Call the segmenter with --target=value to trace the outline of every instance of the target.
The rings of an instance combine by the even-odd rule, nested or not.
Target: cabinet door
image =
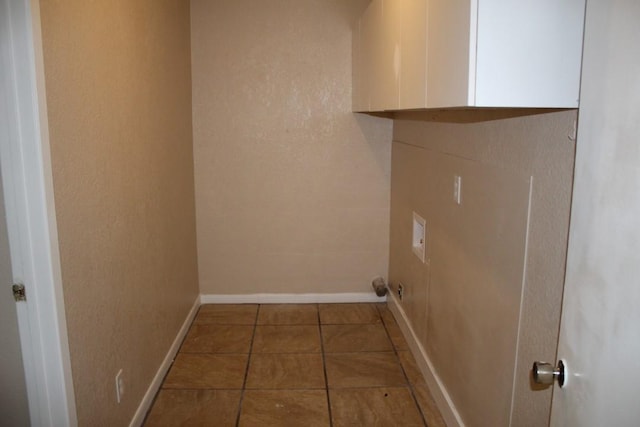
[[[379,55],[378,50],[377,42],[380,33],[379,24],[381,20],[381,0],[370,3],[360,19],[359,32],[359,44],[360,52],[359,75],[356,79],[358,86],[359,111],[372,111],[371,105],[372,95],[377,77],[376,68]]]
[[[400,28],[401,38],[400,50],[401,56],[399,87],[399,109],[410,109],[425,108],[427,104],[427,30],[428,26],[427,17],[427,0],[400,0],[401,6],[401,24]]]
[[[495,1],[480,1],[478,8],[476,87],[475,105],[485,107],[578,107],[584,13],[585,0],[547,0]]]
[[[363,89],[363,72],[362,59],[361,34],[361,27],[362,19],[360,18],[354,23],[352,30],[352,111],[357,112],[363,112],[368,110],[368,100]]]
[[[429,57],[427,67],[427,85],[428,89],[427,104],[428,108],[456,107],[474,105],[475,79],[475,37],[477,25],[477,0],[429,0],[428,11],[428,37],[427,47]]]
[[[398,109],[400,62],[400,36],[401,0],[374,0],[372,4],[376,8],[374,22],[377,28],[374,32],[375,45],[374,66],[372,73],[374,83],[371,87],[371,111],[378,111]]]

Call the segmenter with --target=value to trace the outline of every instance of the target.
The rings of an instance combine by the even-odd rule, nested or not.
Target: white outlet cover
[[[453,194],[454,202],[459,205],[461,204],[462,188],[462,179],[460,175],[454,175],[454,190]]]
[[[122,369],[120,369],[115,378],[116,386],[116,391],[117,403],[120,403],[123,395],[124,393],[124,380],[122,376]]]
[[[412,245],[412,250],[415,255],[419,258],[421,262],[425,263],[426,243],[426,222],[424,218],[423,218],[415,212],[413,212],[413,222]]]

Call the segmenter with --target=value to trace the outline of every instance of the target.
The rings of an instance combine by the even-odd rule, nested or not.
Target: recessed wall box
[[[421,262],[425,263],[426,243],[426,223],[424,219],[417,214],[418,213],[413,212],[413,220],[412,249],[415,255],[419,258]]]

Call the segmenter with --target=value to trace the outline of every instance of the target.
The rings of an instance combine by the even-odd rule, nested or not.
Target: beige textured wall
[[[192,43],[194,143],[200,289],[204,294],[363,292],[369,292],[371,278],[377,274],[386,275],[388,261],[390,120],[352,115],[351,110],[351,24],[366,5],[367,0],[194,0],[192,4]]]
[[[127,426],[198,294],[192,149],[189,2],[178,0],[42,1],[41,12],[47,104],[49,118],[54,188],[71,361],[79,423],[84,426]],[[121,404],[116,403],[114,375],[122,368],[126,391]]]
[[[401,281],[405,288],[404,309],[467,426],[507,426],[527,426],[547,425],[552,390],[531,391],[529,372],[533,360],[555,360],[565,262],[575,144],[571,139],[576,111],[564,111],[520,117],[508,117],[520,111],[449,111],[399,114],[394,123],[394,141],[392,171],[390,281],[395,285]],[[430,264],[420,264],[411,251],[411,213],[414,209],[427,220]],[[460,174],[463,179],[462,205],[453,204],[453,174]],[[515,375],[515,396],[512,410],[511,393]],[[529,207],[529,183],[532,178],[531,202]],[[528,207],[531,211],[526,242]]]

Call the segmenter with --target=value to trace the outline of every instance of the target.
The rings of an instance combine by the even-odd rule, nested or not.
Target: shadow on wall
[[[369,151],[373,156],[378,167],[383,172],[386,187],[389,188],[391,179],[391,164],[389,160],[391,149],[389,145],[392,140],[392,125],[389,121],[392,117],[387,117],[383,114],[374,114],[374,115],[358,113],[352,113],[353,116],[363,138],[369,146]],[[381,143],[382,140],[389,143]]]
[[[461,108],[457,109],[438,109],[419,111],[407,111],[392,113],[386,113],[382,115],[391,114],[394,119],[430,122],[461,123],[475,123],[499,120],[518,117],[537,115],[570,110],[566,109],[559,109],[531,108],[527,109],[499,108]]]

